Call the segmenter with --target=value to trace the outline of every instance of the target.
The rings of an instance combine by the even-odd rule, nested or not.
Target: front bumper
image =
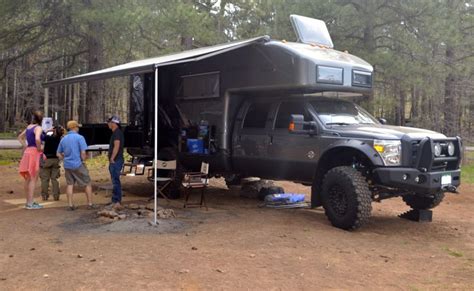
[[[460,184],[460,179],[461,173],[460,169],[454,170],[435,172],[423,172],[413,168],[394,168],[382,167],[374,169],[374,174],[377,182],[381,185],[425,194],[438,192],[439,191],[451,191],[453,186],[457,188]],[[442,184],[442,177],[446,175],[451,175],[451,182],[448,184]]]

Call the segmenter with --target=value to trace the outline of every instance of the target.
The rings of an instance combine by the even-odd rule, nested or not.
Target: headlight
[[[447,150],[448,148],[448,154],[449,156],[453,156],[455,152],[455,147],[453,142],[449,142],[448,145]]]
[[[382,158],[385,165],[388,166],[399,166],[401,162],[401,140],[374,140],[374,149],[379,153]]]
[[[439,143],[435,143],[433,149],[434,155],[435,157],[439,157],[441,155],[442,149],[441,144]]]

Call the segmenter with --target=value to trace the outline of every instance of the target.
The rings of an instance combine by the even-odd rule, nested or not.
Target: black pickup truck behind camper
[[[312,186],[311,206],[323,206],[326,214],[333,225],[344,229],[358,229],[370,216],[372,202],[399,196],[413,209],[422,210],[433,208],[441,202],[445,192],[455,192],[460,183],[461,142],[459,138],[421,129],[386,125],[346,98],[372,94],[373,67],[365,61],[348,53],[335,50],[324,23],[318,20],[292,15],[292,20],[299,42],[279,41],[264,37],[208,49],[205,53],[182,53],[161,61],[157,71],[126,70],[131,74],[130,122],[125,126],[126,146],[137,163],[147,163],[153,159],[154,111],[154,97],[157,92],[159,102],[158,123],[158,158],[177,159],[182,169],[196,169],[202,161],[209,162],[211,175],[226,177],[227,183],[235,183],[240,177],[255,176],[264,178],[290,180]],[[85,128],[84,134],[94,136],[93,131]],[[69,82],[82,80],[80,75],[77,79],[65,79]]]

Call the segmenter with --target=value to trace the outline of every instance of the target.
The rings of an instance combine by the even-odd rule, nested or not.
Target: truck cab
[[[455,192],[460,183],[461,143],[459,137],[449,138],[442,134],[424,129],[384,125],[361,107],[347,100],[331,97],[323,97],[322,93],[317,96],[292,96],[277,98],[250,98],[244,101],[235,121],[232,139],[232,158],[234,169],[245,176],[254,176],[295,181],[312,186],[312,207],[324,206],[328,218],[335,226],[347,229],[357,228],[367,220],[371,210],[371,202],[399,196],[412,208],[425,210],[434,207],[440,203],[444,196],[444,192]]]

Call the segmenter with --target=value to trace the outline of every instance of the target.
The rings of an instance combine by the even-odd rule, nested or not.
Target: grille
[[[418,140],[410,141],[411,147],[411,163],[412,167],[419,168],[425,168],[429,171],[440,171],[453,170],[459,168],[459,160],[460,146],[457,140],[453,138],[450,138],[446,140],[431,140],[427,138],[423,140]],[[442,148],[442,154],[438,157],[434,157],[432,153],[432,144],[435,142],[441,144]],[[456,148],[455,153],[452,157],[447,154],[447,145],[449,142],[453,142]]]

